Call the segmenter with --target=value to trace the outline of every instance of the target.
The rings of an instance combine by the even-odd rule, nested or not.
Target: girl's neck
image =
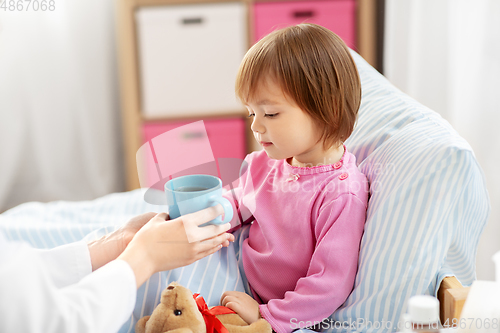
[[[344,146],[341,142],[341,144],[333,146],[323,152],[320,157],[313,161],[302,161],[298,160],[294,157],[290,158],[288,161],[290,165],[298,167],[312,167],[322,165],[328,165],[333,164],[338,162],[342,159],[345,152]]]

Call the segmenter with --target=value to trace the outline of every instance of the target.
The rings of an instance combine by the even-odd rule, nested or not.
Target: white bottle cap
[[[412,328],[411,323],[411,319],[409,314],[403,314],[403,328],[402,332],[405,333],[410,333],[413,331]]]
[[[408,311],[410,318],[413,323],[420,324],[430,324],[434,323],[439,322],[439,301],[437,298],[427,295],[418,295],[410,298],[408,304]]]

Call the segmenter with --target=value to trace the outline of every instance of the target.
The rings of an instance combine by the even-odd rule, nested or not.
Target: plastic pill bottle
[[[439,315],[439,301],[437,298],[427,295],[417,295],[411,297],[408,302],[408,313],[404,318],[410,322],[409,328],[405,332],[410,332],[431,333],[440,332],[441,327]]]

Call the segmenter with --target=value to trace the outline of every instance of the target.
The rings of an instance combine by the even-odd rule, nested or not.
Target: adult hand
[[[185,215],[173,220],[166,220],[168,214],[164,213],[158,214],[140,229],[118,259],[127,261],[134,271],[138,287],[148,279],[153,273],[184,266],[213,253],[220,249],[223,245],[227,246],[235,237],[231,234],[224,233],[231,228],[229,223],[222,225],[212,225],[200,228],[198,226],[207,222],[222,214],[224,209],[218,205],[194,213]]]
[[[93,271],[115,259],[122,253],[137,232],[139,230],[150,220],[157,215],[157,213],[151,212],[134,217],[118,229],[111,233],[102,237],[99,239],[88,244]]]

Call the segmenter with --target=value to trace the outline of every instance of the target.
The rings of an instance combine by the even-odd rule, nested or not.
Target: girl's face
[[[246,106],[251,117],[253,117],[251,128],[256,139],[262,146],[270,158],[275,159],[286,159],[293,158],[289,161],[292,165],[299,166],[304,166],[305,163],[309,166],[315,166],[324,162],[324,152],[322,142],[318,142],[321,134],[316,125],[308,114],[301,109],[289,98],[285,96],[281,88],[270,77],[262,81],[254,95],[252,100],[249,100]]]

